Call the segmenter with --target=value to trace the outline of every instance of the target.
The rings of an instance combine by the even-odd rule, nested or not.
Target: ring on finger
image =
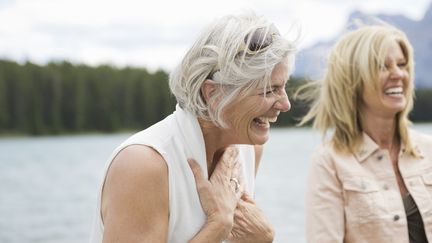
[[[237,178],[230,178],[230,182],[234,182],[235,184],[235,189],[234,187],[235,192],[238,192],[239,188],[240,187],[239,182]]]

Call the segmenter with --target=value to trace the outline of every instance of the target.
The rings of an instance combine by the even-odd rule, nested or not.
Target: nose
[[[390,78],[393,79],[399,79],[404,78],[404,77],[406,74],[406,72],[398,66],[396,65],[395,67],[391,69]]]
[[[280,110],[282,112],[286,112],[290,110],[291,106],[290,102],[285,90],[283,90],[283,93],[279,96],[274,105],[274,108]]]

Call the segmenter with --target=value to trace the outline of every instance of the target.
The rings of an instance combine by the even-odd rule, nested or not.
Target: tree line
[[[13,133],[34,135],[101,131],[102,132],[113,132],[123,130],[137,130],[149,126],[172,112],[175,106],[175,98],[170,95],[167,80],[167,74],[163,71],[149,72],[145,69],[128,67],[120,69],[109,65],[94,67],[83,65],[75,65],[68,62],[51,63],[42,66],[29,62],[22,65],[12,61],[0,60],[0,133],[9,134]]]
[[[176,102],[168,87],[168,74],[162,70],[150,72],[144,68],[135,68],[131,67],[119,68],[108,65],[102,65],[95,67],[67,62],[52,62],[42,66],[29,62],[22,64],[7,60],[0,60],[0,134],[24,134],[35,135],[90,132],[113,132],[127,130],[141,130],[153,124],[174,111]],[[413,121],[432,121],[432,89],[423,89],[416,92],[415,108],[411,117]],[[289,112],[282,114],[278,120],[278,126],[290,126],[296,124],[298,120],[308,109],[307,104],[291,100],[293,109]],[[288,83],[287,93],[292,95],[296,88],[305,81],[293,77]]]

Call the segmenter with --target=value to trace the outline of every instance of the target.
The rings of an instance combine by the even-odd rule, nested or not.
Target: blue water
[[[131,134],[117,134],[113,135],[88,135],[30,138],[0,138],[0,243],[25,243],[29,242],[58,243],[71,243],[84,242],[88,239],[93,217],[98,188],[105,162],[112,150]],[[319,135],[307,128],[289,128],[287,129],[273,129],[269,141],[266,145],[256,181],[256,200],[276,229],[276,242],[291,242],[300,243],[305,242],[304,231],[304,192],[310,154],[320,141]],[[432,124],[416,125],[417,130],[432,134]]]

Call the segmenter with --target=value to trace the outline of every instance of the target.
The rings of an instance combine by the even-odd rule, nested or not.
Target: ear
[[[203,83],[201,87],[201,93],[203,97],[206,102],[207,103],[212,96],[213,96],[216,91],[216,84],[213,80],[209,79],[206,79]]]

